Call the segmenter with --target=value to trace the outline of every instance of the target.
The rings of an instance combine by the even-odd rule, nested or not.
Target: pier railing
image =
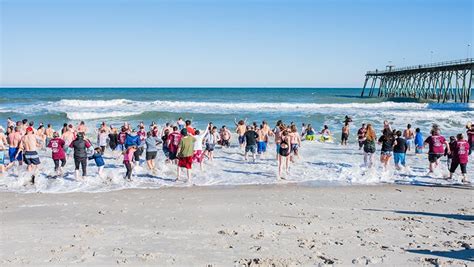
[[[474,58],[468,58],[466,59],[456,60],[440,62],[427,64],[408,66],[406,67],[396,68],[385,70],[367,71],[366,75],[378,75],[396,72],[400,72],[414,70],[429,69],[443,67],[449,67],[458,65],[473,64],[474,64]]]

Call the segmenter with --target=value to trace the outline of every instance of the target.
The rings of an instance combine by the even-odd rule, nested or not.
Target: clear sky
[[[45,0],[1,0],[1,86],[247,86],[362,87],[365,71],[384,67],[389,61],[398,66],[467,58],[469,43],[472,57],[474,8],[472,0],[403,0],[397,1],[365,0],[302,1],[296,0],[239,1],[235,0],[205,1],[157,1]]]

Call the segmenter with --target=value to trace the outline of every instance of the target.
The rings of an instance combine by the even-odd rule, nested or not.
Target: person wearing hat
[[[86,168],[87,170],[87,149],[92,146],[91,145],[88,141],[84,139],[84,135],[82,132],[78,132],[75,140],[71,142],[72,143],[68,146],[74,150],[73,154],[75,165],[75,173],[76,177],[79,177],[79,171],[80,165],[82,168],[82,178],[84,178],[85,177],[87,173]]]
[[[189,135],[187,130],[188,129],[184,128],[181,130],[181,134],[183,137],[180,141],[178,147],[178,154],[177,152],[178,159],[177,176],[176,180],[179,180],[181,167],[182,168],[186,168],[188,181],[192,180],[191,179],[191,173],[193,158],[194,148],[194,144],[196,140],[193,136]]]
[[[51,148],[52,154],[52,158],[54,162],[55,167],[54,169],[58,176],[62,174],[62,169],[66,164],[66,154],[64,150],[65,142],[63,139],[59,138],[59,134],[58,132],[54,132],[52,136],[53,137],[48,143],[46,147]],[[61,161],[61,165],[59,165],[60,160]]]

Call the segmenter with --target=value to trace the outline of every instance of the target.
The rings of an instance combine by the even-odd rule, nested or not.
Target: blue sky
[[[398,66],[466,58],[469,44],[473,44],[473,0],[404,0],[398,1],[366,0],[354,1],[344,0],[322,1],[235,1],[231,0],[211,1],[117,1],[85,0],[43,1],[1,0],[1,86],[247,86],[318,87],[361,87],[366,70],[384,67],[389,61]]]

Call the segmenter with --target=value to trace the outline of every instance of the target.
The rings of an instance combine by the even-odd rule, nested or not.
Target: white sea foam
[[[142,114],[141,113],[143,112],[130,112],[111,111],[107,112],[67,112],[67,118],[73,120],[90,120],[104,118],[105,118],[125,117]]]

